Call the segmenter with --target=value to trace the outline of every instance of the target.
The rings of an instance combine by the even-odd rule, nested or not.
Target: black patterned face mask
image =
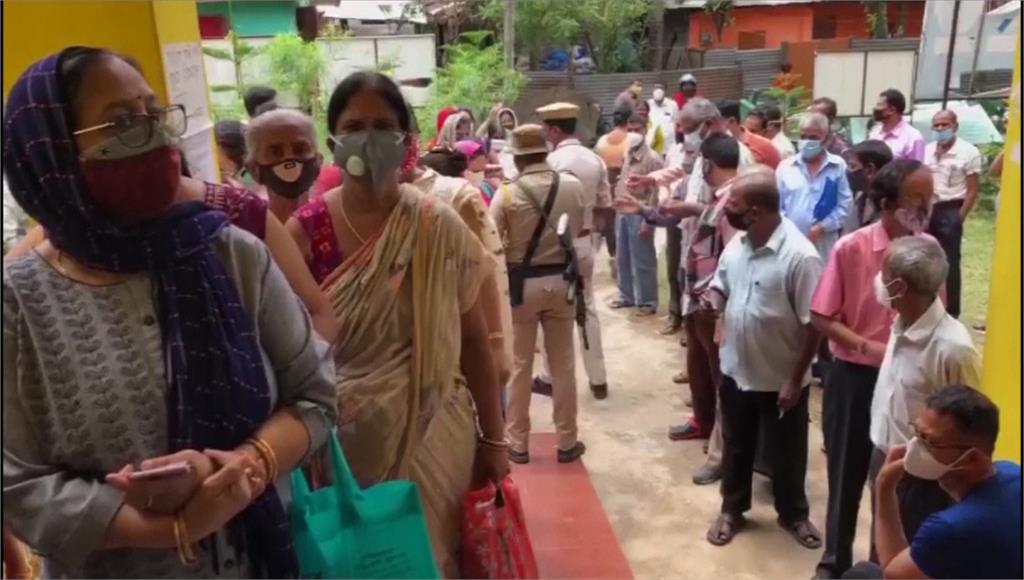
[[[275,164],[259,165],[259,181],[268,187],[271,192],[290,199],[298,198],[310,189],[319,174],[320,165],[316,158],[306,159],[307,160],[289,159]]]

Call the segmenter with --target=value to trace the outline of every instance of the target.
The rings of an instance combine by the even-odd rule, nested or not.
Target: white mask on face
[[[664,99],[665,95],[665,93],[663,89],[655,89],[653,92],[653,97],[655,101],[659,103]]]
[[[888,287],[883,280],[881,270],[873,280],[873,285],[875,297],[878,304],[888,309],[892,309],[892,301],[902,296],[891,296]]]
[[[684,145],[686,149],[695,151],[700,149],[704,138],[700,134],[700,130],[690,133],[686,133],[684,137]]]
[[[908,443],[904,463],[904,468],[907,473],[915,477],[926,480],[937,480],[956,468],[958,464],[965,458],[970,449],[966,450],[958,459],[951,464],[943,464],[935,458],[918,437],[914,437]]]
[[[642,144],[644,140],[644,136],[638,133],[631,132],[627,137],[630,151],[638,147]]]

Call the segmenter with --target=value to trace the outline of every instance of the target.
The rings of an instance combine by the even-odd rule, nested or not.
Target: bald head
[[[958,118],[955,112],[949,109],[945,109],[937,112],[933,117],[933,123],[941,120],[949,123],[956,124],[958,123]]]
[[[776,179],[774,170],[765,165],[758,164],[743,168],[734,182],[731,190],[733,194],[741,197],[747,207],[757,207],[767,213],[778,214],[780,207],[780,202]]]
[[[952,138],[952,134],[956,132],[958,128],[958,120],[957,115],[951,110],[946,109],[938,111],[933,117],[932,122],[932,130],[938,133],[936,136],[940,143],[944,140],[948,140]]]

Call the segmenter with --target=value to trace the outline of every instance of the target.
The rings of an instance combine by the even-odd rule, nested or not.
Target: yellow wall
[[[3,91],[5,95],[24,70],[35,61],[70,46],[78,45],[99,46],[130,55],[139,61],[151,86],[158,95],[167,96],[161,57],[161,44],[200,40],[195,0],[114,1],[3,0],[2,4],[3,16]]]
[[[1021,462],[1021,195],[1021,168],[1020,157],[1021,135],[1021,46],[1018,38],[1013,86],[998,211],[989,304],[982,388],[1000,408],[1001,427],[996,453],[997,457]]]

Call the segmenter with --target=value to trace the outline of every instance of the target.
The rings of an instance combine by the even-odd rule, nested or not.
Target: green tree
[[[649,0],[576,0],[577,14],[582,38],[597,67],[598,71],[604,73],[627,72],[641,65],[634,56],[645,51],[642,41],[638,43],[633,40],[640,37],[651,7]]]
[[[262,51],[268,58],[272,85],[280,91],[293,94],[298,98],[299,106],[315,116],[321,107],[321,101],[319,87],[320,79],[326,68],[326,63],[316,43],[304,41],[295,33],[277,35]]]
[[[219,104],[212,104],[212,111],[215,120],[232,119],[239,119],[245,111],[242,102],[242,96],[247,86],[244,75],[243,66],[247,62],[261,54],[262,49],[242,40],[234,31],[229,31],[227,39],[231,48],[227,49],[206,46],[202,47],[203,54],[215,59],[232,63],[236,83],[211,85],[208,90],[212,93],[235,93],[229,105]]]
[[[517,47],[527,52],[530,59],[530,68],[535,69],[544,52],[551,47],[560,47],[570,52],[575,43],[583,41],[600,72],[621,72],[637,66],[636,58],[629,55],[642,52],[644,46],[638,46],[632,41],[643,30],[647,15],[651,7],[650,0],[516,0],[516,35]],[[483,18],[495,25],[501,26],[504,12],[504,0],[484,0],[480,14]]]
[[[446,68],[438,69],[428,104],[418,115],[423,138],[431,138],[435,131],[435,119],[438,111],[447,106],[455,106],[472,110],[477,119],[484,119],[492,106],[497,102],[512,103],[518,97],[525,84],[525,78],[521,73],[504,65],[503,50],[500,43],[486,44],[492,36],[488,31],[472,31],[461,34],[459,42],[444,48],[448,51]]]
[[[724,28],[734,22],[734,18],[730,15],[733,8],[733,4],[732,0],[706,0],[704,7],[704,11],[711,19],[715,29],[718,42],[721,43],[723,38]]]
[[[868,32],[872,38],[883,39],[889,37],[888,24],[887,2],[884,0],[860,0],[864,7],[865,17]]]
[[[526,51],[529,57],[530,69],[535,70],[545,51],[551,47],[562,47],[568,49],[578,37],[581,25],[580,18],[581,1],[577,0],[517,0],[516,9],[515,35],[517,47]],[[486,0],[481,6],[480,15],[486,20],[498,26],[502,26],[504,15],[504,0]]]

